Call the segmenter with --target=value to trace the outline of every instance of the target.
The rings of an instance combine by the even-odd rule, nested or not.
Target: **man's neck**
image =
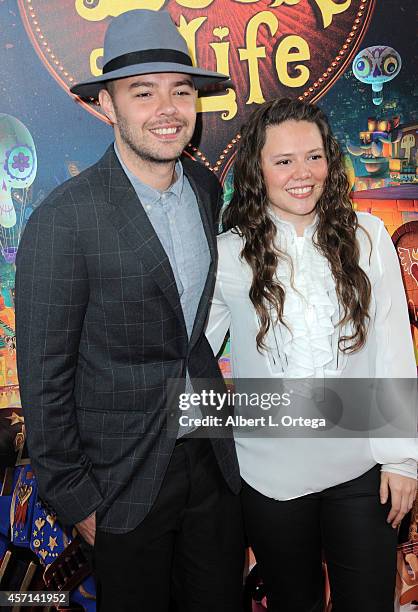
[[[175,180],[175,160],[164,163],[152,162],[141,159],[132,151],[116,140],[116,145],[121,159],[128,169],[143,183],[159,191],[164,191],[170,187]]]

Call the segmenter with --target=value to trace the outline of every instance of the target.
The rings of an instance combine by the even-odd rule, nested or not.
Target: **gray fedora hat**
[[[103,74],[99,76],[77,84],[71,87],[71,92],[81,97],[97,98],[99,91],[103,88],[106,81],[137,75],[168,72],[183,73],[191,76],[196,88],[200,89],[212,84],[221,82],[230,79],[226,75],[194,67],[185,41],[178,31],[168,12],[139,9],[126,12],[112,20],[105,34],[104,47]]]

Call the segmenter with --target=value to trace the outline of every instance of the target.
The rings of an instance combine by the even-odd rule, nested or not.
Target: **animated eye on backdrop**
[[[383,84],[395,78],[399,73],[402,65],[402,61],[398,52],[392,48],[387,46],[372,46],[364,49],[357,54],[353,62],[352,67],[354,75],[359,81],[372,85],[373,97],[373,104],[380,105],[383,100]]]

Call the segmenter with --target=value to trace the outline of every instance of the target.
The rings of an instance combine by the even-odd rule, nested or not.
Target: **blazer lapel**
[[[113,225],[138,256],[166,297],[181,322],[185,326],[184,318],[174,275],[167,255],[143,207],[138,198],[134,189],[122,168],[111,145],[105,155],[99,163],[99,170],[110,206],[109,217]]]
[[[201,335],[206,321],[208,310],[208,304],[213,291],[215,279],[215,272],[217,260],[217,255],[216,238],[213,225],[211,209],[212,205],[206,191],[197,184],[189,170],[188,165],[184,164],[184,171],[196,196],[202,222],[209,248],[211,260],[204,288],[199,303],[189,344],[189,351],[191,351],[194,345]]]

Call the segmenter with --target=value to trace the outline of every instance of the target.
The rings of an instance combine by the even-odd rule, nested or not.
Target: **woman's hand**
[[[392,528],[397,528],[403,518],[412,507],[414,503],[417,492],[417,480],[412,478],[389,472],[381,472],[380,499],[381,503],[385,504],[388,500],[390,492],[391,504],[391,509],[387,518],[387,522],[392,524]]]

